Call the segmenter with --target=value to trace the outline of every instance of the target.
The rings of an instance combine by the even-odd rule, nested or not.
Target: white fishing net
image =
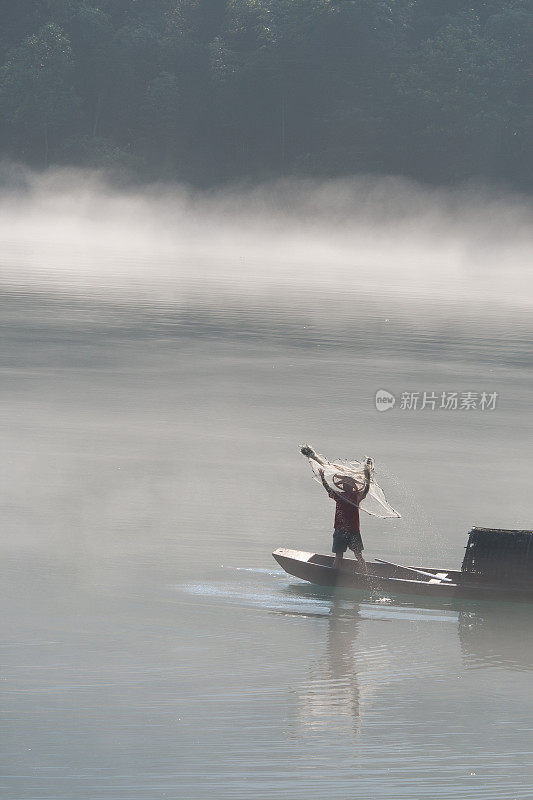
[[[316,481],[323,485],[320,473],[322,470],[324,477],[324,481],[329,489],[336,495],[342,496],[344,500],[348,499],[343,491],[342,482],[343,478],[351,478],[355,483],[358,489],[362,490],[366,484],[365,471],[365,460],[359,461],[338,460],[333,462],[328,461],[324,456],[318,455],[322,464],[309,457],[305,451],[307,449],[314,453],[310,447],[305,445],[300,449],[308,459]],[[359,508],[372,516],[383,518],[400,518],[401,516],[387,501],[383,491],[375,479],[372,461],[370,468],[370,484],[368,494],[359,504]]]

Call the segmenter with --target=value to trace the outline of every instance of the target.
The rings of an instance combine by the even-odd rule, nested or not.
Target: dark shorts
[[[353,531],[348,531],[336,529],[333,534],[333,540],[332,553],[345,553],[348,548],[356,552],[362,552],[364,548],[360,533]]]

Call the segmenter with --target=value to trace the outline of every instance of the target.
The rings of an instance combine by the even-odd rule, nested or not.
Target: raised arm
[[[337,501],[337,499],[339,499],[331,489],[325,480],[324,471],[323,469],[319,469],[319,474],[323,485],[329,497],[333,500]]]
[[[325,464],[324,460],[319,456],[316,453],[313,448],[308,445],[302,445],[300,448],[300,452],[306,457],[313,460],[321,466],[324,466]]]
[[[365,483],[363,488],[360,493],[359,502],[367,496],[372,478],[372,473],[374,466],[374,460],[368,457],[366,460],[364,467]]]
[[[325,465],[324,460],[317,455],[313,449],[313,448],[308,445],[303,445],[300,449],[301,453],[308,458],[313,460],[321,467]],[[337,498],[328,485],[325,479],[324,472],[323,468],[318,468],[320,469],[318,470],[322,483],[330,498],[335,500]]]

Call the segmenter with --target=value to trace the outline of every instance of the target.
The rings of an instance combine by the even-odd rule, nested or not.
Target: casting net
[[[344,478],[352,479],[359,491],[363,489],[366,483],[365,472],[365,465],[366,459],[359,461],[338,460],[330,462],[323,456],[319,455],[318,457],[322,463],[318,463],[313,458],[308,456],[308,452],[317,455],[308,445],[304,445],[300,448],[303,455],[307,457],[316,481],[322,485],[321,471],[323,474],[325,483],[330,491],[334,494],[341,497],[346,501],[351,502],[343,490],[342,482]],[[387,501],[383,491],[375,479],[373,461],[370,463],[370,487],[367,495],[359,504],[359,508],[370,515],[381,518],[400,518],[401,516]]]

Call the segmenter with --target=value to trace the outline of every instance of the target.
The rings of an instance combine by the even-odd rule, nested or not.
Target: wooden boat
[[[333,568],[334,556],[278,547],[273,553],[273,557],[288,574],[317,585],[350,587],[354,589],[376,591],[392,594],[422,595],[435,598],[502,599],[517,601],[533,601],[533,578],[521,574],[514,579],[504,571],[503,580],[489,570],[479,571],[474,569],[479,560],[474,556],[482,550],[486,557],[488,537],[482,538],[483,548],[479,540],[479,533],[521,534],[528,533],[533,540],[533,532],[497,531],[490,529],[475,528],[471,531],[462,571],[441,568],[406,566],[380,560],[366,562],[365,572],[354,559],[344,558],[340,568]],[[498,539],[500,558],[503,536]]]
[[[283,548],[279,548],[271,554],[284,570],[289,574],[315,584],[330,586],[345,586],[357,589],[367,589],[384,591],[392,593],[426,594],[436,596],[453,597],[457,586],[457,576],[461,574],[450,570],[434,570],[423,568],[412,568],[371,561],[366,562],[367,571],[363,572],[354,559],[344,558],[340,569],[333,567],[334,556]]]

